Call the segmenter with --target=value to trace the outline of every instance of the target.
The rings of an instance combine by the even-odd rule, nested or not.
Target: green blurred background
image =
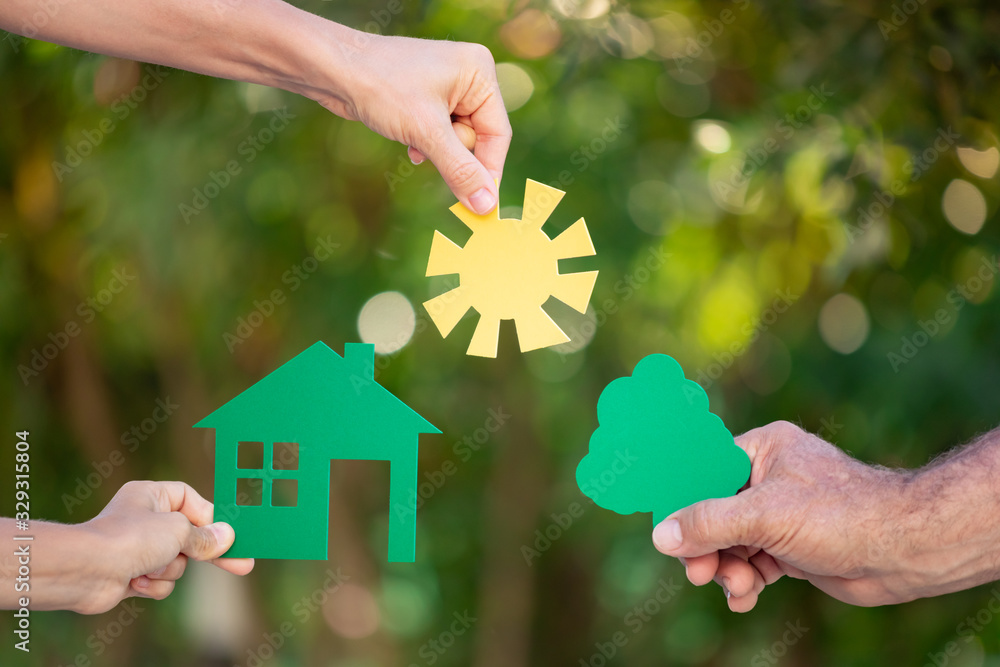
[[[485,43],[495,54],[514,133],[501,194],[502,213],[517,218],[527,177],[568,191],[546,228],[553,235],[584,215],[599,255],[565,262],[564,269],[601,270],[587,317],[553,301],[548,310],[574,337],[565,347],[520,355],[513,327],[504,324],[498,360],[466,357],[474,312],[443,341],[419,304],[444,290],[446,281],[422,277],[435,228],[462,243],[469,233],[447,210],[454,200],[429,164],[412,170],[402,148],[291,94],[177,71],[146,78],[145,66],[8,36],[0,46],[0,338],[6,377],[0,388],[0,421],[12,446],[16,429],[32,432],[33,515],[70,523],[89,519],[130,479],[182,479],[212,497],[212,441],[190,425],[318,339],[334,347],[363,338],[382,342],[377,379],[445,433],[421,439],[421,476],[452,470],[419,507],[416,564],[386,564],[387,469],[382,463],[334,462],[330,562],[261,562],[245,580],[193,564],[170,598],[91,617],[36,613],[31,656],[14,655],[9,614],[0,614],[5,664],[46,665],[476,665],[999,665],[999,622],[988,609],[992,586],[890,608],[854,609],[792,579],[769,588],[752,614],[732,615],[719,588],[689,586],[678,563],[653,550],[648,514],[622,517],[591,505],[575,487],[574,471],[595,426],[599,391],[650,352],[669,353],[706,386],[714,409],[736,433],[779,419],[795,421],[869,462],[911,467],[998,424],[999,324],[996,271],[1000,81],[1000,11],[992,1],[780,2],[404,1],[398,15],[376,2],[303,2],[306,9],[368,31]],[[80,331],[35,375],[19,372],[72,322]],[[259,151],[245,145],[284,108],[293,118]],[[287,298],[265,319],[251,314],[276,289]],[[320,237],[338,244],[328,261],[308,262]],[[238,344],[224,338],[250,317],[261,325]],[[187,221],[179,204],[193,205],[197,191],[215,197]],[[240,170],[216,191],[211,180],[232,160]],[[575,502],[585,510],[564,530],[556,519]],[[13,447],[0,457],[0,479],[12,480]],[[491,433],[490,409],[510,415]],[[157,400],[177,404],[160,423]],[[334,591],[329,576],[339,571],[347,581]],[[977,632],[959,625],[978,612]]]

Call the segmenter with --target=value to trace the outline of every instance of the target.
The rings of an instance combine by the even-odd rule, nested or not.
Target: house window
[[[237,456],[237,468],[242,469],[255,469],[259,470],[263,468],[264,456],[263,458],[264,442],[239,442]]]
[[[290,442],[238,442],[237,467],[236,504],[241,506],[297,507],[298,496],[299,444]]]
[[[271,505],[275,507],[293,507],[297,506],[297,480],[293,479],[273,479]]]
[[[273,470],[298,470],[298,444],[286,442],[275,442],[273,449]]]
[[[240,506],[261,506],[263,499],[263,488],[262,479],[256,478],[238,478],[236,490],[237,493],[236,504]]]

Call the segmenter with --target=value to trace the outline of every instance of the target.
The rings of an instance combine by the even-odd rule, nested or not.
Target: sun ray
[[[480,319],[474,332],[467,353],[468,355],[492,358],[496,358],[499,337],[500,319],[494,316],[481,315]]]
[[[447,336],[472,305],[472,294],[461,285],[426,302],[423,305],[434,323],[442,334],[443,338]]]
[[[485,215],[479,215],[468,209],[460,203],[456,203],[449,210],[474,232],[486,225],[499,222],[499,207],[494,208],[491,212]]]
[[[560,274],[555,281],[551,295],[581,313],[585,313],[599,273],[595,272],[585,272],[565,274]]]
[[[542,308],[538,307],[523,314],[515,320],[519,344],[521,352],[526,352],[567,342],[571,340]]]
[[[528,179],[526,185],[523,210],[521,221],[522,225],[530,229],[538,229],[542,227],[563,197],[563,192],[538,182]]]
[[[463,249],[437,230],[433,238],[426,274],[427,277],[437,276],[458,273],[461,266],[461,256]]]
[[[552,252],[559,259],[575,258],[595,255],[596,253],[584,219],[580,219],[552,240]]]

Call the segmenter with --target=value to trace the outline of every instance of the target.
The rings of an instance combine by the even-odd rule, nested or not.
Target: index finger
[[[482,103],[468,115],[476,135],[474,155],[490,173],[494,179],[501,180],[506,157],[512,136],[512,130],[495,75]]]
[[[204,526],[213,522],[213,513],[214,505],[203,497],[187,483],[175,481],[169,482],[157,482],[157,487],[154,492],[157,498],[159,511],[180,512],[195,526]]]

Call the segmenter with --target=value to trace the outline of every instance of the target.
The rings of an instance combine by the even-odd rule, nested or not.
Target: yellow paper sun
[[[425,275],[432,276],[459,274],[460,286],[422,304],[445,338],[469,309],[473,308],[481,315],[467,353],[484,357],[496,357],[500,320],[514,319],[520,348],[524,352],[567,342],[569,338],[541,307],[551,295],[582,313],[586,311],[598,272],[559,274],[558,260],[594,255],[595,251],[584,218],[580,219],[553,240],[540,229],[563,196],[563,192],[528,179],[526,187],[522,219],[500,219],[497,209],[484,216],[477,215],[458,203],[449,209],[474,232],[463,248],[436,230]]]

